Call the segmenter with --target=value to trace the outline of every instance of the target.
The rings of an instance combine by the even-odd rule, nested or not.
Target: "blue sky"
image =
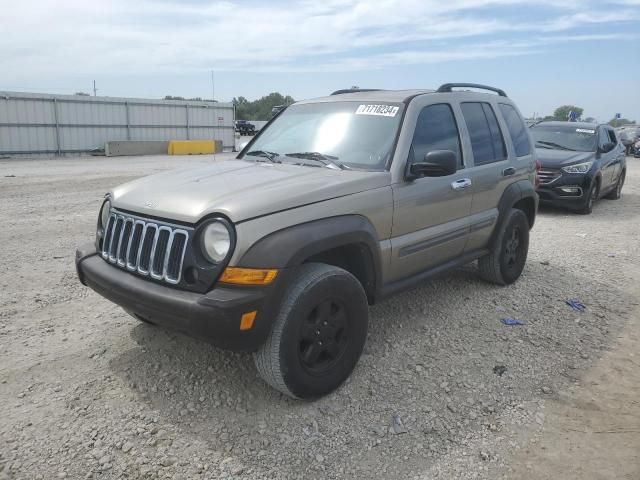
[[[0,89],[60,93],[90,91],[95,78],[99,95],[159,98],[168,95],[211,97],[211,69],[215,71],[215,98],[224,101],[240,95],[253,99],[277,90],[298,99],[323,95],[333,90],[351,86],[386,88],[432,88],[449,81],[485,83],[501,87],[517,102],[525,116],[550,114],[558,105],[570,103],[585,108],[585,114],[606,122],[616,112],[640,121],[640,0],[586,1],[525,0],[381,0],[377,1],[337,0],[286,2],[175,0],[93,0],[23,0],[4,5],[0,25]]]

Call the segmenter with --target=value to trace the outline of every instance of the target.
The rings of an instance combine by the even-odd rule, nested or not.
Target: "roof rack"
[[[507,96],[504,90],[497,88],[480,84],[468,83],[447,83],[440,86],[437,90],[438,93],[443,93],[452,92],[452,88],[460,88],[458,87],[466,88],[473,88],[487,90],[492,91],[503,97],[507,97]]]
[[[379,91],[382,89],[363,89],[359,88],[355,89],[351,88],[353,89],[341,89],[333,92],[331,95],[337,95],[351,93],[364,92]]]

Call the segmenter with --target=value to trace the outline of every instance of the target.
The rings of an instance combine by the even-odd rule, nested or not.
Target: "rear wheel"
[[[317,398],[334,390],[348,378],[360,357],[366,338],[368,322],[368,307],[366,295],[360,282],[350,273],[340,268],[320,263],[310,263],[302,266],[291,282],[267,341],[254,355],[254,361],[260,375],[269,385],[294,398],[307,399]]]
[[[521,210],[511,208],[502,224],[489,253],[478,260],[478,267],[481,278],[492,283],[503,285],[511,284],[517,280],[523,271],[527,259],[529,240],[529,224],[526,214]]]
[[[606,198],[616,200],[621,198],[621,191],[624,184],[625,179],[626,175],[626,171],[623,170],[613,191],[609,194],[608,194]]]
[[[591,214],[593,210],[593,206],[598,197],[599,189],[599,185],[598,181],[594,180],[590,189],[584,205],[577,213],[584,214]]]

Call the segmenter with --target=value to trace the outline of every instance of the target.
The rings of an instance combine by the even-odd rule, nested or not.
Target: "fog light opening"
[[[570,187],[559,187],[559,190],[569,195],[577,196],[581,196],[582,194],[582,189],[579,187],[572,187],[568,186]]]

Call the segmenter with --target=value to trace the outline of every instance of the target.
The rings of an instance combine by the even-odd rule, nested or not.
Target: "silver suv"
[[[96,242],[77,249],[76,262],[79,280],[142,321],[182,331],[223,348],[253,352],[258,371],[267,383],[291,397],[312,399],[334,390],[348,377],[358,361],[367,335],[368,305],[444,271],[478,259],[480,277],[503,286],[519,278],[527,258],[529,236],[537,211],[535,152],[519,111],[502,90],[471,84],[446,84],[435,90],[388,91],[378,90],[339,91],[330,96],[296,103],[279,112],[234,160],[216,162],[208,166],[158,174],[119,186],[107,194],[98,217]],[[490,90],[496,93],[453,90],[460,87]]]

